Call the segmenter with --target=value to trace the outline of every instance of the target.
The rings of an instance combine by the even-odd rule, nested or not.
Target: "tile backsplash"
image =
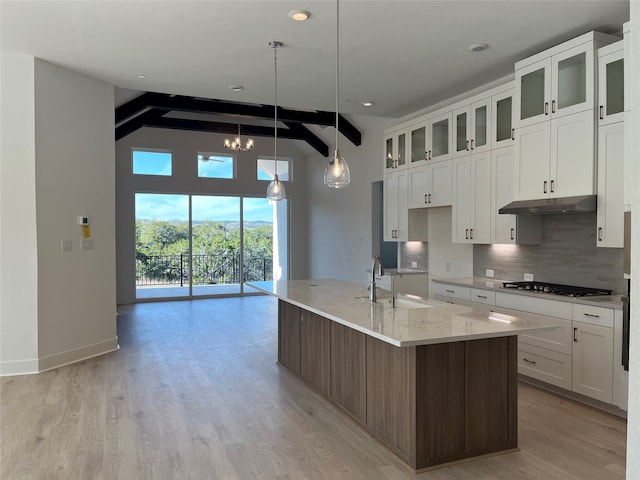
[[[413,268],[411,263],[416,262],[417,264],[417,269],[428,271],[428,252],[427,248],[428,244],[427,242],[413,241],[411,242],[403,242],[399,243],[399,250],[400,268]]]
[[[582,214],[548,215],[542,217],[542,241],[540,245],[526,246],[504,245],[474,245],[473,256],[473,272],[475,277],[485,277],[486,269],[494,269],[496,278],[522,282],[524,273],[534,273],[534,280],[562,284],[568,284],[588,287],[612,289],[615,294],[623,294],[625,287],[623,276],[623,248],[596,248],[596,213]]]

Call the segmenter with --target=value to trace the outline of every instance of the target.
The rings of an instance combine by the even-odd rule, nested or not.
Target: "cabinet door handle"
[[[547,115],[549,114],[548,109],[548,102],[545,102],[544,105],[544,114]]]
[[[514,140],[515,140],[515,128],[512,128],[511,133],[511,139]]]
[[[429,150],[428,153],[427,160],[431,160],[431,150]]]
[[[574,327],[573,330],[573,341],[575,342],[579,341],[577,339],[577,329],[578,331],[577,327]]]
[[[600,316],[595,314],[584,313],[583,315],[588,317],[595,318],[600,318]]]
[[[467,140],[466,143],[466,151],[469,151],[469,140]]]
[[[430,205],[431,201],[431,193],[429,193],[428,196],[428,202]]]
[[[514,240],[514,228],[511,228],[510,231],[510,239],[513,240]]]
[[[424,203],[426,204],[428,203],[428,199],[427,201],[428,194],[424,194]]]
[[[602,120],[604,119],[604,110],[602,105],[600,106],[599,107],[599,119]]]
[[[603,231],[602,227],[598,227],[598,241],[602,241],[603,240],[603,236],[602,235]]]
[[[465,239],[469,239],[469,229],[466,229],[465,232]]]
[[[472,138],[471,143],[471,150],[474,150],[474,141]]]
[[[447,290],[449,289],[445,290],[445,292],[453,294],[456,292],[453,290]]]
[[[553,193],[555,189],[555,182],[556,181],[552,180],[551,179],[550,184],[551,190],[550,188],[551,193]]]
[[[548,182],[545,180],[543,183],[543,193],[548,193],[547,190],[547,186]]]
[[[523,361],[531,364],[536,365],[536,361],[528,360],[530,359],[523,358]]]
[[[472,228],[468,231],[470,231],[470,239],[473,239],[473,228]]]
[[[555,107],[556,103],[556,101],[554,100],[552,100],[552,113],[555,113],[556,111]]]

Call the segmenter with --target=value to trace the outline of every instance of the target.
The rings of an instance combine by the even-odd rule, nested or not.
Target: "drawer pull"
[[[445,290],[448,294],[449,293],[453,294],[456,292],[453,290],[447,290],[449,289]]]
[[[573,330],[573,341],[575,342],[579,341],[577,339],[577,329],[578,331],[577,327],[574,327]]]
[[[600,318],[600,316],[595,314],[584,313],[583,315],[589,317],[596,318]]]
[[[528,360],[530,359],[523,358],[524,362],[530,363],[531,364],[536,365],[536,361]]]
[[[487,299],[487,296],[479,295],[477,295],[477,298]]]

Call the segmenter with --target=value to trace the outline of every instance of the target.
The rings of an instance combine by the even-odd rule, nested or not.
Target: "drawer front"
[[[580,304],[573,304],[573,320],[594,325],[602,326],[609,328],[613,328],[614,324],[614,310],[609,308],[599,307]]]
[[[496,305],[501,307],[524,311],[537,314],[568,319],[573,319],[573,314],[572,303],[528,296],[496,292]]]
[[[572,385],[571,378],[572,371],[571,360],[571,356],[519,343],[518,350],[518,373],[522,374],[553,385],[570,390]]]
[[[471,288],[471,301],[485,304],[490,305],[495,305],[495,297],[496,293],[493,291]]]
[[[434,282],[432,284],[432,290],[434,295],[438,295],[466,301],[471,301],[471,289],[468,287],[463,287],[440,283]]]
[[[471,302],[467,300],[462,300],[454,298],[441,295],[433,295],[431,298],[438,301],[447,303],[469,307],[471,306]]]

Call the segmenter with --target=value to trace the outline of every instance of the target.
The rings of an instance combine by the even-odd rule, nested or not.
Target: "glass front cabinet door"
[[[421,123],[410,128],[409,135],[410,147],[409,145],[410,157],[410,166],[416,166],[427,163],[428,145],[427,127],[426,123]]]
[[[428,151],[428,160],[443,160],[452,158],[452,111],[446,111],[448,112],[439,113],[430,118],[431,145]]]
[[[512,123],[512,110],[513,88],[506,91],[492,96],[491,107],[491,119],[492,123],[491,130],[491,143],[493,149],[513,145],[515,138],[515,132]]]
[[[390,133],[384,137],[384,170],[385,172],[397,169],[402,169],[406,167],[407,138],[407,134],[405,130],[401,130]]]
[[[598,125],[600,126],[618,122],[624,120],[624,54],[622,42],[616,43],[599,49],[598,56]]]

